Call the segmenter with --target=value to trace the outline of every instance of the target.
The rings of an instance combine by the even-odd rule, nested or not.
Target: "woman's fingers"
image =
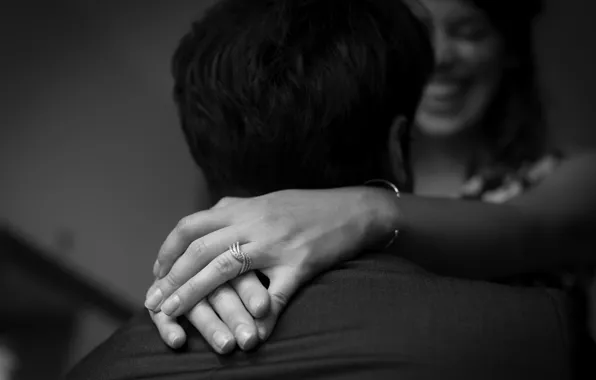
[[[147,294],[145,307],[156,312],[160,310],[161,304],[173,293],[182,286],[188,286],[187,282],[208,265],[214,262],[219,263],[222,252],[226,252],[231,244],[238,241],[239,237],[237,227],[228,227],[209,234],[191,243],[182,256],[179,257],[165,277],[156,281],[152,286]],[[205,297],[224,281],[201,293],[202,296],[193,298],[197,301]],[[225,280],[233,278],[234,276]]]
[[[245,307],[251,314],[255,318],[262,318],[268,314],[270,305],[270,297],[267,289],[261,282],[254,271],[250,271],[230,281],[230,283],[242,301]]]
[[[213,209],[201,211],[181,219],[176,226],[170,233],[162,245],[158,253],[158,256],[153,268],[153,273],[156,278],[163,278],[170,270],[175,261],[184,253],[192,242],[229,225],[229,213],[222,208]]]
[[[220,354],[227,354],[234,350],[236,343],[234,336],[228,327],[220,318],[216,313],[209,302],[204,298],[190,310],[186,316],[189,321],[193,324],[214,350]]]
[[[249,350],[254,348],[259,342],[256,326],[253,318],[247,310],[236,292],[231,286],[224,284],[211,293],[208,298],[209,302],[215,311],[233,334],[240,348],[244,350]]]
[[[149,310],[149,313],[153,321],[156,326],[163,341],[169,346],[175,349],[179,348],[185,343],[186,339],[186,335],[183,329],[177,322],[175,318],[168,316],[161,312],[157,313]]]
[[[168,273],[177,258],[181,256],[192,242],[202,237],[219,229],[225,228],[230,222],[230,213],[222,209],[244,200],[244,198],[228,197],[223,197],[209,210],[204,210],[181,219],[165,240],[158,253],[158,256],[153,268],[153,273],[155,277],[162,278]]]
[[[161,304],[160,309],[166,314],[172,316],[180,316],[200,300],[206,297],[219,286],[235,278],[239,275],[241,270],[246,264],[234,256],[230,250],[229,250],[216,257],[199,271],[195,270],[196,275],[189,279],[172,294],[168,297],[164,297],[165,301]],[[240,246],[241,250],[250,257],[254,269],[259,269],[259,258],[256,254],[254,242]],[[168,283],[159,284],[166,279],[156,282],[157,286],[161,288]],[[178,261],[171,272],[172,273],[178,264]]]

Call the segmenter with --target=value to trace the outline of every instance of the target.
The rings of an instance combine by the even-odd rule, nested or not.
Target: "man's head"
[[[212,191],[219,195],[257,195],[288,188],[324,188],[358,185],[373,177],[395,180],[390,162],[398,162],[406,155],[400,148],[407,141],[408,121],[412,120],[424,85],[432,69],[432,50],[424,27],[399,0],[221,0],[192,26],[192,30],[181,40],[173,59],[174,95],[183,129],[194,159],[202,169]]]

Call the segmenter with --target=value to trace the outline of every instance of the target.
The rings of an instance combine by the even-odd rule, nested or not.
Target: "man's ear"
[[[392,173],[398,184],[407,184],[410,180],[409,175],[410,171],[408,165],[409,165],[409,161],[406,156],[408,152],[404,152],[404,147],[407,147],[409,143],[409,123],[406,117],[400,115],[395,118],[389,131],[388,140],[388,156]]]

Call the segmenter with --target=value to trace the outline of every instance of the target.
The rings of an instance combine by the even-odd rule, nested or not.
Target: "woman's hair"
[[[507,59],[505,64],[503,76],[495,97],[484,116],[482,123],[490,150],[489,154],[480,165],[486,167],[497,166],[507,168],[517,167],[523,162],[539,158],[547,149],[548,135],[538,83],[533,46],[533,21],[542,9],[542,0],[470,0],[473,4],[484,12],[493,26],[502,38]]]

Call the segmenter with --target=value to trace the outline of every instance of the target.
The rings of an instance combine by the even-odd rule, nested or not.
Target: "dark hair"
[[[425,83],[432,72],[433,55],[426,29],[399,0],[222,0],[207,12],[202,19],[193,23],[191,31],[183,37],[173,57],[174,96],[183,130],[193,157],[203,171],[212,191],[222,196],[238,190],[250,196],[288,188],[324,188],[357,185],[372,177],[386,177],[387,139],[391,125],[396,116],[403,115],[412,121]]]
[[[533,21],[542,9],[542,0],[525,0],[521,1],[507,0],[472,0],[473,4],[483,11],[504,41],[505,53],[515,61],[510,65],[506,65],[502,81],[494,99],[483,119],[482,123],[486,133],[486,138],[492,149],[487,164],[513,168],[517,167],[524,162],[536,160],[549,149],[548,131],[538,84],[533,45]]]

